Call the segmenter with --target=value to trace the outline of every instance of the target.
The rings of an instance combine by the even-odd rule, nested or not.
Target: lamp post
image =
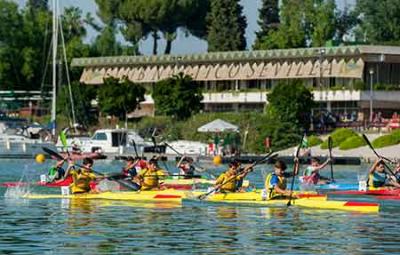
[[[323,58],[325,53],[325,49],[321,48],[319,51],[319,80],[320,98],[321,102],[320,103],[320,113],[322,114],[323,95],[322,97],[323,91]]]
[[[372,68],[369,70],[370,80],[370,98],[369,107],[370,113],[369,120],[371,124],[373,120],[373,118],[372,120],[373,116],[373,80],[374,70]]]

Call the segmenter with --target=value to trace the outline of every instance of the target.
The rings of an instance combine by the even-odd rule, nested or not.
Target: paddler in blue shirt
[[[267,175],[265,183],[265,187],[266,193],[264,198],[269,200],[272,199],[278,199],[285,198],[290,196],[290,191],[287,190],[287,178],[293,177],[292,178],[298,174],[298,168],[299,164],[295,164],[296,166],[294,173],[294,176],[293,175],[293,173],[289,173],[285,172],[285,171],[287,167],[286,165],[283,161],[279,160],[274,164],[274,172]]]
[[[368,181],[367,180],[368,188],[371,190],[377,189],[390,186],[398,188],[400,188],[400,184],[397,182],[396,177],[393,176],[389,176],[385,171],[385,163],[384,165],[383,159],[378,159],[369,170]]]

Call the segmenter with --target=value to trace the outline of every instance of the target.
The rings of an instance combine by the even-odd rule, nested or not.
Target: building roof
[[[274,50],[248,51],[215,52],[197,54],[177,55],[140,56],[121,56],[105,57],[83,58],[75,58],[72,62],[72,66],[77,67],[121,66],[150,65],[174,64],[203,63],[219,61],[220,62],[239,62],[244,61],[271,60],[278,59],[319,58],[323,52],[324,57],[336,57],[340,56],[345,57],[352,57],[366,55],[400,55],[400,47],[392,46],[381,46],[359,45],[357,46],[325,47],[319,48],[305,48]]]

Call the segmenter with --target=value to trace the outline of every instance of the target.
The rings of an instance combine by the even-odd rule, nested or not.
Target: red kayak
[[[27,186],[31,184],[34,185],[46,187],[56,188],[64,186],[69,186],[72,182],[72,176],[68,176],[66,179],[59,181],[54,182],[52,183],[40,182],[40,181],[35,183],[21,182],[5,182],[0,185],[3,187],[18,187]]]
[[[340,191],[330,192],[327,194],[332,195],[364,195],[383,196],[399,196],[400,194],[400,189],[384,189],[380,190],[376,190],[360,191],[352,190],[344,191]]]

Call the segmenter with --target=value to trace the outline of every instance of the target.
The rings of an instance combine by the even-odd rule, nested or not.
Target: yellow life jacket
[[[274,187],[275,186],[271,185],[271,181],[276,178],[277,178],[277,184],[276,184],[280,189],[285,190],[286,190],[287,184],[286,178],[282,176],[278,176],[274,173],[269,173],[266,178],[265,184],[265,188],[267,193],[267,199],[274,199],[274,198],[282,196],[282,195],[275,192]]]
[[[159,184],[160,177],[165,176],[165,173],[161,170],[156,170],[144,169],[139,173],[139,177],[142,177],[141,190],[149,190],[159,188],[160,182]]]
[[[227,176],[227,174],[226,173],[222,173],[217,179],[215,183],[216,185],[225,183],[225,184],[221,186],[220,190],[222,191],[229,192],[235,192],[236,190],[236,185],[238,180],[240,180],[240,177],[232,178],[234,176]],[[230,179],[232,180],[229,180]]]
[[[97,176],[93,173],[85,170],[80,169],[82,170],[72,170],[70,173],[73,179],[73,181],[71,185],[70,184],[70,189],[73,194],[78,193],[85,193],[90,192],[91,188],[90,187],[90,182],[95,180]]]

